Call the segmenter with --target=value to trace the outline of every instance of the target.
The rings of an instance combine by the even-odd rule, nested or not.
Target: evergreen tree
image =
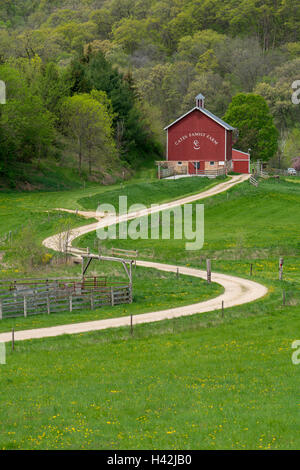
[[[101,51],[94,54],[90,52],[86,57],[77,58],[72,62],[71,69],[71,76],[76,84],[75,90],[80,93],[89,92],[93,89],[105,92],[110,100],[112,105],[114,116],[113,124],[118,147],[124,160],[131,164],[143,159],[152,158],[155,153],[157,157],[160,150],[159,145],[153,138],[144,125],[144,117],[137,104],[138,99],[135,92],[131,75],[124,76],[112,67],[112,66],[105,58]],[[119,132],[121,128],[123,132]]]

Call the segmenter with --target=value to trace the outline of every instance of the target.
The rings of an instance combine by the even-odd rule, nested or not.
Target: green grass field
[[[232,188],[226,192],[205,200],[205,243],[203,249],[198,252],[186,252],[185,247],[186,240],[170,240],[167,244],[160,240],[122,240],[102,242],[103,248],[109,248],[117,243],[120,248],[137,249],[145,259],[150,255],[160,260],[182,262],[190,261],[194,263],[209,256],[218,259],[263,259],[270,256],[289,255],[300,255],[299,227],[300,223],[300,212],[297,208],[300,201],[300,187],[295,183],[283,180],[279,183],[275,180],[261,181],[259,188],[252,186],[247,182]],[[95,234],[91,233],[74,242],[77,246],[92,247]]]
[[[149,205],[153,202],[158,202],[159,198],[165,199],[169,190],[171,200],[185,195],[188,190],[189,194],[200,192],[218,183],[207,178],[188,178],[190,182],[189,187],[184,179],[177,181],[165,181],[157,182],[151,173],[150,181],[145,181],[146,175],[142,173],[130,183],[127,182],[111,186],[92,185],[67,191],[40,192],[6,192],[0,193],[0,251],[5,253],[7,263],[0,270],[0,277],[13,277],[18,276],[13,265],[15,259],[19,256],[23,238],[27,237],[38,244],[37,249],[45,254],[50,251],[40,247],[42,240],[55,233],[77,226],[94,222],[94,219],[88,220],[72,214],[52,210],[59,208],[72,209],[83,209],[88,207],[81,205],[80,201],[93,201],[103,197],[103,202],[112,201],[118,209],[119,196],[127,195],[129,201],[139,201],[141,196],[141,189],[144,184],[146,197],[142,202]],[[12,244],[7,243],[8,232],[12,232]],[[28,271],[25,266],[19,266],[22,262],[18,266],[18,271]],[[96,210],[97,203],[94,208],[91,204],[90,209]],[[160,197],[159,186],[161,184],[162,191]]]
[[[176,180],[166,180],[146,182],[140,182],[132,184],[124,184],[119,188],[109,191],[107,191],[87,197],[80,198],[78,202],[85,210],[96,210],[100,204],[111,204],[117,209],[119,206],[119,196],[127,196],[127,201],[128,207],[137,203],[149,206],[156,203],[161,203],[200,192],[221,182],[227,179],[223,177],[219,177],[213,180],[208,178],[190,177]]]
[[[289,308],[272,316],[266,315],[222,322],[215,327],[203,328],[186,318],[174,323],[156,324],[136,328],[133,340],[126,329],[19,343],[15,352],[8,355],[8,366],[1,366],[1,449],[258,449],[299,449],[299,370],[291,362],[291,344],[300,326],[299,314]]]
[[[244,183],[223,194],[205,200],[205,246],[198,252],[185,252],[184,241],[149,240],[102,242],[102,249],[107,250],[113,245],[122,248],[137,248],[143,258],[203,268],[206,257],[212,258],[213,270],[249,278],[250,262],[254,265],[252,279],[268,286],[269,294],[256,302],[225,310],[224,319],[220,311],[135,327],[133,338],[127,328],[17,343],[14,353],[8,348],[7,365],[0,367],[0,378],[3,388],[0,410],[0,448],[7,449],[248,449],[299,449],[299,366],[291,364],[292,342],[299,338],[300,318],[300,251],[299,238],[300,216],[300,185],[294,184],[299,180],[287,181],[281,179],[279,183],[274,180],[262,181],[258,189]],[[143,276],[138,280],[145,305],[168,286],[168,301],[179,301],[179,293],[172,276],[149,272],[149,289],[143,285]],[[66,207],[83,196],[79,192],[60,194],[60,203],[51,207]],[[278,256],[285,256],[284,281],[278,281]],[[95,235],[89,234],[77,241],[79,245],[94,247]],[[204,285],[197,285],[199,281],[186,278],[181,291],[188,291],[192,284],[203,292]],[[286,290],[286,306],[282,305],[282,290]],[[40,195],[39,208],[45,203]],[[46,193],[45,198],[54,197]]]

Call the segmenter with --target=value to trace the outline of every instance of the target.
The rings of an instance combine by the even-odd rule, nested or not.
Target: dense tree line
[[[142,105],[137,98],[129,76],[125,77],[112,67],[101,51],[94,53],[89,51],[74,58],[68,67],[60,68],[54,62],[43,63],[40,57],[26,58],[11,58],[0,66],[0,78],[6,83],[8,100],[6,104],[2,106],[0,116],[0,173],[5,174],[12,172],[16,162],[35,162],[38,167],[43,159],[52,158],[62,159],[63,151],[62,140],[66,149],[74,148],[78,158],[78,172],[82,172],[84,161],[87,165],[90,176],[94,166],[98,169],[110,167],[119,162],[124,165],[134,165],[144,160],[158,156],[161,149],[147,121]]]
[[[36,155],[43,155],[45,148],[56,153],[59,146],[59,134],[75,140],[70,118],[66,119],[65,104],[61,98],[80,94],[84,100],[94,91],[106,92],[106,104],[97,102],[105,107],[111,129],[102,133],[101,142],[112,142],[105,150],[110,159],[120,158],[131,165],[149,155],[157,155],[164,138],[162,130],[164,126],[194,105],[194,97],[201,91],[206,97],[206,106],[213,112],[228,119],[231,123],[242,127],[238,144],[244,150],[255,148],[255,158],[274,159],[274,164],[287,164],[300,153],[299,131],[300,107],[291,102],[291,83],[300,77],[300,13],[299,2],[292,0],[54,0],[2,0],[0,7],[0,61],[7,67],[13,67],[24,76],[21,66],[40,60],[40,71],[30,72],[38,78],[30,79],[28,69],[26,83],[28,97],[31,93],[41,101],[33,103],[35,107],[45,107],[47,111],[43,119],[47,120],[49,132],[33,147],[33,142],[22,143],[15,155],[24,147],[27,156],[34,151]],[[267,135],[272,137],[267,151],[255,144],[255,131],[247,134],[246,129],[256,114],[258,102],[268,115]],[[230,105],[234,97],[242,93],[259,96],[265,101],[249,98],[246,102],[248,120],[239,124],[234,118]],[[97,143],[87,150],[89,165],[94,163]],[[7,120],[8,107],[1,118]],[[35,93],[34,86],[38,86],[40,93]],[[277,133],[270,129],[275,123]],[[6,145],[17,145],[18,140]]]

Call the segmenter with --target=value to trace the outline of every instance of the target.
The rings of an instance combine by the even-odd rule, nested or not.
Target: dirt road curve
[[[147,323],[200,313],[212,311],[220,309],[223,301],[226,308],[243,304],[256,300],[266,295],[268,291],[266,287],[255,282],[233,276],[216,273],[212,273],[212,281],[224,286],[224,293],[216,298],[190,305],[166,310],[137,315],[134,318],[134,324]],[[123,317],[75,324],[71,324],[39,329],[27,330],[15,332],[15,340],[23,340],[57,336],[65,334],[73,334],[119,327],[130,325],[130,317]],[[233,177],[231,181],[223,183],[197,195],[184,198],[164,205],[165,209],[192,202],[214,195],[226,190],[230,187],[247,179],[247,175]],[[72,232],[71,239],[72,240],[86,233],[96,230],[100,226],[107,226],[116,221],[110,221],[110,217],[106,217],[103,221],[79,228]],[[145,261],[137,261],[138,266],[158,269],[163,271],[176,272],[178,266]],[[185,267],[180,267],[180,273],[206,279],[206,271]],[[43,242],[45,246],[57,250],[58,246],[57,235],[47,239]],[[0,335],[0,342],[7,342],[11,340],[11,333],[4,333]],[[143,210],[143,214],[129,214],[128,220],[134,218],[138,215],[146,215]],[[74,254],[79,255],[80,251],[74,249]],[[151,209],[147,209],[147,213],[151,214]]]
[[[70,244],[78,237],[101,228],[107,227],[116,223],[122,222],[127,220],[131,220],[137,217],[145,216],[153,213],[169,209],[185,204],[191,203],[221,193],[238,184],[250,178],[250,175],[240,175],[238,176],[234,176],[228,181],[219,184],[207,190],[197,194],[189,196],[167,203],[159,205],[157,208],[151,207],[141,211],[136,212],[132,212],[116,218],[109,216],[103,218],[102,215],[95,212],[81,211],[77,211],[78,214],[86,217],[93,218],[93,217],[99,220],[95,223],[91,224],[72,230],[68,238]],[[59,239],[64,238],[64,234],[58,234],[48,238],[43,241],[43,245],[58,252],[60,247]],[[74,249],[73,254],[75,255],[81,251]],[[77,212],[68,210],[68,212]]]

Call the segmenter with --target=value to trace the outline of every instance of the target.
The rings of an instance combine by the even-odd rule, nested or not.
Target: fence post
[[[2,304],[2,300],[0,300],[0,320],[4,319],[3,318],[3,313]]]
[[[49,316],[50,313],[50,298],[48,293],[47,295],[47,299],[46,297],[47,303],[47,312]]]
[[[177,271],[176,274],[178,280],[179,277],[179,269],[177,266]]]
[[[206,263],[207,265],[207,282],[210,283],[211,283],[211,260],[209,259],[208,258]]]
[[[69,297],[69,310],[71,313],[73,309],[72,296],[71,294]]]
[[[133,316],[131,312],[130,319],[130,333],[132,337],[133,335]]]
[[[252,276],[253,270],[253,265],[251,262],[250,267],[250,276]]]
[[[129,286],[129,303],[132,303],[133,301],[133,287],[131,283]]]
[[[24,295],[24,316],[26,319],[27,315],[27,299]]]
[[[284,260],[285,259],[281,258],[279,260],[279,280],[282,280],[283,278],[283,266]]]
[[[92,292],[91,295],[91,309],[94,310],[94,297]]]
[[[111,306],[114,306],[114,294],[113,287],[111,287]]]

